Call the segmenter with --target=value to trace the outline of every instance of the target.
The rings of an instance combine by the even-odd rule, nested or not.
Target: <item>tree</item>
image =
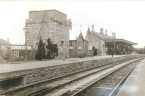
[[[48,46],[47,44],[46,48],[51,50],[52,48],[52,42],[50,38],[47,39],[47,42]]]
[[[47,44],[46,48],[47,52],[47,59],[50,59],[52,54],[52,43],[50,38],[47,39]]]
[[[58,56],[58,48],[57,44],[51,44],[53,43],[50,38],[47,39],[47,44],[49,45],[46,46],[47,52],[47,59],[54,58],[57,54]]]
[[[144,54],[144,48],[136,48],[136,52],[139,54]]]
[[[45,59],[45,47],[41,39],[41,37],[39,43],[38,48],[35,59],[38,60]]]
[[[9,48],[8,46],[5,52],[5,55],[2,56],[4,60],[7,60],[5,61],[9,62],[11,58],[11,52]]]
[[[58,48],[57,44],[52,44],[52,52],[54,53],[54,57],[58,55]]]

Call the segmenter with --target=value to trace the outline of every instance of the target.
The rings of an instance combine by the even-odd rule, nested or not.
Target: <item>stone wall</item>
[[[94,46],[97,50],[98,48],[98,55],[100,56],[101,55],[105,55],[105,42],[92,33],[91,35],[90,33],[88,40],[89,38],[89,46]],[[91,52],[88,52],[88,55],[91,55]],[[103,46],[104,44],[104,48]]]
[[[42,41],[47,45],[47,39],[50,38],[53,43],[58,45],[58,52],[61,53],[62,51],[62,46],[64,51],[65,50],[66,50],[65,54],[69,57],[69,29],[71,29],[71,27],[72,23],[70,19],[67,19],[67,15],[56,10],[45,10],[41,11],[30,11],[29,14],[29,19],[26,20],[26,40],[27,45],[31,45],[36,51],[38,46],[37,44],[41,36]],[[64,44],[62,45],[61,43],[63,40]]]
[[[29,14],[29,18],[36,22],[41,22],[42,20],[45,21],[49,21],[51,19],[52,20],[56,20],[62,23],[62,24],[66,24],[65,23],[67,19],[67,14],[65,14],[56,10],[43,10],[39,11],[30,11]]]
[[[137,58],[145,56],[145,55],[131,55],[127,56],[117,57],[109,58],[94,60],[86,61],[73,63],[69,64],[65,64],[57,66],[53,66],[31,69],[16,71],[4,73],[0,73],[0,81],[2,81],[2,80],[14,77],[23,77],[23,81],[22,84],[23,86],[36,83],[51,79],[61,76],[73,73],[74,72],[75,72],[88,69],[100,66],[111,63],[119,61],[124,60],[130,59]]]

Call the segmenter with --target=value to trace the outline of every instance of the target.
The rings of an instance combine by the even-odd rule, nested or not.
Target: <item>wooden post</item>
[[[14,62],[14,51],[12,51],[12,62]]]

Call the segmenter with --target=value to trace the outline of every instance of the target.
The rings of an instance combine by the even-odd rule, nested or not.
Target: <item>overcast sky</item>
[[[25,21],[29,18],[29,11],[38,10],[44,10],[55,9],[67,14],[67,18],[72,20],[72,31],[70,31],[70,39],[73,39],[79,34],[80,30],[80,25],[82,25],[82,31],[84,38],[87,31],[88,26],[89,26],[91,30],[91,26],[93,23],[95,27],[95,31],[99,32],[101,27],[108,30],[108,35],[112,35],[112,32],[116,32],[116,37],[119,38],[125,39],[130,41],[138,43],[138,45],[134,47],[144,47],[145,45],[145,1],[138,1],[140,2],[134,1],[102,1],[88,0],[84,0],[76,1],[78,0],[62,1],[58,0],[58,1],[54,0],[52,1],[48,0],[50,1],[0,1],[0,38],[7,40],[8,37],[10,41],[10,43],[15,44],[24,44],[24,34],[23,29],[25,25]]]

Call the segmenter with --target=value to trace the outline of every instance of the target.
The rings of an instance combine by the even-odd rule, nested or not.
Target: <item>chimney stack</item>
[[[114,32],[112,32],[112,37],[115,38],[116,38],[116,33]]]
[[[92,32],[94,32],[94,24],[92,24]]]
[[[107,35],[107,30],[105,30],[105,35]]]
[[[100,28],[100,33],[103,34],[103,28]]]
[[[9,42],[9,38],[7,38],[7,42]]]

